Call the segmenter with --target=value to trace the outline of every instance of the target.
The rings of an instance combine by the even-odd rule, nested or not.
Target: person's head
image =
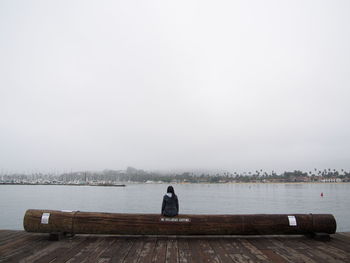
[[[167,191],[167,193],[171,193],[174,197],[175,194],[174,189],[172,186],[168,186]]]

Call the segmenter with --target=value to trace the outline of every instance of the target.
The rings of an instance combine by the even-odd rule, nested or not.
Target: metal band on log
[[[69,211],[41,210],[27,210],[24,217],[24,229],[29,232],[48,233],[96,234],[150,235],[278,235],[276,234],[285,235],[321,233],[334,234],[336,231],[336,221],[333,215],[329,214],[260,214],[238,215],[200,215],[184,214],[173,217],[165,217],[158,214],[140,214],[108,213]]]

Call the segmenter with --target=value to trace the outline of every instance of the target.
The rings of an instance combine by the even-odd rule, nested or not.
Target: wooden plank
[[[127,242],[126,241],[116,238],[112,238],[110,243],[108,247],[101,253],[99,261],[107,262],[111,261],[112,257],[115,253],[118,253],[119,248],[122,244],[123,242]]]
[[[130,249],[123,261],[125,263],[137,263],[144,245],[144,240],[140,238],[137,238],[133,240],[133,244]]]
[[[33,241],[37,239],[40,239],[40,237],[36,237],[28,235],[19,235],[21,236],[17,236],[14,238],[10,239],[2,244],[0,246],[0,250],[2,253],[6,253],[8,251],[19,248],[19,247],[28,243],[28,241]]]
[[[92,238],[88,238],[88,242],[84,248],[82,249],[75,255],[69,260],[68,259],[67,263],[79,263],[86,262],[86,260],[90,260],[90,257],[97,253],[98,253],[102,252],[97,250],[99,246],[102,242],[103,238],[99,237],[90,237]]]
[[[331,244],[333,243],[338,244],[338,243],[342,244],[342,246],[346,252],[347,251],[350,252],[350,238],[348,238],[348,237],[344,235],[339,235],[337,234],[331,237]]]
[[[152,262],[159,263],[163,263],[165,262],[167,246],[167,241],[163,239],[158,239],[156,243],[156,245],[154,251],[154,255],[152,259]]]
[[[307,249],[296,249],[300,255],[301,254],[302,254],[311,259],[315,262],[320,263],[322,263],[329,262],[323,258],[321,254],[320,256],[317,252],[316,254],[314,249],[309,250]]]
[[[5,250],[9,245],[9,243],[14,242],[18,242],[18,239],[28,235],[23,234],[23,230],[21,234],[17,234],[15,233],[12,237],[11,233],[6,233],[0,242],[0,256],[2,252],[3,254]]]
[[[42,261],[36,259],[39,258],[46,254],[46,255],[50,255],[52,251],[53,251],[62,245],[54,242],[49,243],[49,241],[45,240],[43,240],[31,245],[29,249],[23,250],[21,254],[16,258],[10,258],[13,260],[18,260],[18,262],[34,262],[38,263],[45,262],[50,262],[48,261]]]
[[[13,240],[8,242],[0,247],[0,254],[3,255],[18,253],[21,249],[29,244],[38,240],[42,240],[43,238],[42,234],[38,236],[38,235],[33,236],[29,235],[23,235]]]
[[[192,256],[193,262],[197,263],[198,262],[207,262],[208,259],[201,253],[201,251],[200,247],[198,243],[198,240],[194,239],[189,239],[188,242],[189,248],[191,252]]]
[[[166,257],[165,262],[168,263],[177,263],[179,262],[178,255],[178,247],[177,240],[174,238],[172,238],[167,240],[167,244]]]
[[[1,232],[0,237],[0,246],[7,243],[7,242],[15,239],[19,237],[21,237],[25,235],[29,235],[29,234],[23,231],[15,231],[7,230],[9,231],[5,231]]]
[[[16,232],[24,232],[22,231],[18,231],[4,230],[0,230],[0,241],[5,237],[12,235],[15,235]]]
[[[38,239],[40,240],[33,240],[22,245],[16,247],[12,249],[9,253],[5,254],[0,253],[1,254],[3,259],[6,259],[11,262],[21,262],[22,260],[27,258],[33,255],[38,253],[38,252],[47,248],[51,244],[48,244],[47,240],[43,239]]]
[[[143,248],[139,257],[139,261],[137,262],[143,263],[147,263],[152,262],[152,259],[154,255],[154,251],[156,246],[156,238],[148,238],[144,241],[144,245]]]
[[[202,241],[201,239],[200,245],[202,249],[203,252],[210,258],[210,262],[221,262],[215,251],[211,246],[208,241],[208,239],[203,239]]]
[[[317,253],[313,253],[313,248],[307,245],[303,242],[301,241],[308,239],[307,237],[297,237],[299,238],[288,239],[286,238],[280,239],[284,246],[293,248],[294,249],[299,253],[296,254],[301,254],[312,260],[314,262],[321,263],[326,262],[323,258],[317,255]]]
[[[227,263],[231,263],[233,262],[232,259],[227,252],[221,245],[219,241],[219,239],[210,239],[212,240],[208,240],[209,245],[212,247],[215,253],[219,259],[220,262]]]
[[[348,258],[350,255],[350,240],[345,242],[341,240],[333,238],[331,240],[327,245],[338,249],[344,252],[347,256]],[[349,261],[350,263],[350,260]]]
[[[95,249],[94,253],[90,254],[89,257],[82,261],[82,263],[87,262],[103,262],[101,255],[114,243],[115,239],[116,238],[108,237],[100,237],[101,239],[101,241]]]
[[[276,253],[276,249],[269,238],[265,237],[259,237],[257,238],[253,238],[249,239],[249,242],[260,251],[267,257],[268,261],[273,262],[283,263],[288,262],[288,260],[282,257],[280,254]]]
[[[130,238],[125,238],[127,239],[122,239],[120,240],[120,244],[117,245],[119,246],[114,247],[113,252],[111,259],[111,262],[115,263],[116,262],[123,262],[128,253],[132,246],[134,242],[134,239]]]
[[[177,241],[178,245],[179,263],[186,263],[193,262],[192,255],[189,247],[188,240],[183,238],[179,238]]]
[[[225,249],[226,253],[229,255],[233,262],[242,263],[250,263],[254,261],[246,255],[243,254],[242,255],[240,251],[235,248],[237,247],[232,246],[232,240],[228,239],[223,239],[219,241],[221,246]]]
[[[300,254],[304,255],[311,259],[315,262],[320,262],[320,263],[324,262],[328,262],[321,250],[317,249],[318,244],[327,244],[326,247],[332,247],[330,246],[332,242],[327,242],[319,241],[305,237],[304,237],[294,240],[295,239],[290,240],[286,238],[280,239],[281,243],[285,246],[289,247],[296,248],[295,250]]]
[[[260,259],[259,259],[257,255],[256,255],[245,246],[244,245],[243,243],[244,239],[240,238],[238,239],[232,239],[230,243],[236,252],[236,254],[244,255],[244,258],[248,259],[254,262],[265,262]],[[260,255],[259,256],[264,259],[265,259],[265,257]],[[241,258],[241,256],[238,256],[239,258]]]
[[[289,253],[293,255],[293,259],[297,260],[299,262],[313,263],[317,263],[320,261],[315,259],[316,258],[308,253],[307,252],[308,248],[300,241],[307,239],[307,237],[300,237],[297,239],[277,238],[278,243],[277,243],[281,248],[284,247],[284,249],[288,251]]]
[[[336,239],[336,240],[340,240],[348,244],[349,244],[350,241],[350,237],[349,236],[344,234],[345,233],[340,233],[339,235],[338,233],[334,235],[331,235],[331,240]]]
[[[206,239],[191,239],[193,240],[189,240],[189,246],[191,250],[191,252],[196,260],[200,260],[197,262],[219,262],[219,260],[214,251],[209,244]]]
[[[291,247],[295,249],[304,249],[306,248],[305,244],[300,241],[308,239],[310,238],[305,236],[286,237],[285,236],[283,237],[275,237],[275,240],[277,240],[289,247]]]
[[[322,258],[328,262],[330,261],[333,262],[345,262],[343,261],[348,258],[344,251],[331,246],[332,241],[328,242],[318,241],[310,239],[310,240],[306,239],[301,241],[303,242],[303,243],[308,245],[311,249],[308,253],[316,256]]]
[[[321,251],[316,248],[313,248],[309,253],[313,254],[318,257],[321,258],[322,258],[327,262],[343,262],[345,261],[335,258],[327,253],[325,253]]]
[[[258,249],[260,250],[265,249],[270,249],[274,247],[271,242],[269,238],[263,236],[261,237],[253,237],[249,239],[249,242],[253,245]]]
[[[299,253],[302,252],[302,251],[294,249],[290,247],[284,245],[279,238],[275,238],[273,242],[282,252],[284,257],[289,259],[289,260],[293,262],[293,261],[297,263],[300,262],[312,263],[316,263],[316,262],[306,255],[304,254],[306,253]]]
[[[350,240],[350,232],[339,232],[335,234],[337,235],[344,236],[349,238]]]
[[[294,263],[299,263],[299,261],[295,262],[293,260],[293,258],[295,255],[289,251],[288,251],[283,247],[278,246],[276,242],[278,242],[277,238],[274,237],[274,238],[269,239],[270,243],[270,246],[273,251],[281,257],[288,262]]]
[[[270,249],[262,249],[261,252],[271,261],[269,262],[280,263],[285,263],[290,262],[288,261],[284,258],[274,251]]]
[[[251,253],[249,254],[251,254],[255,256],[259,262],[269,262],[268,258],[256,247],[250,242],[248,240],[242,239],[241,240],[242,245]]]
[[[55,258],[57,261],[58,262],[66,262],[70,260],[75,256],[81,252],[84,248],[90,245],[95,239],[89,236],[85,236],[87,237],[81,237],[80,240],[81,242],[72,243],[70,247],[67,249],[59,250],[55,252],[60,254],[55,254],[58,256]]]
[[[350,262],[350,236],[342,234],[335,234],[329,242],[323,242],[301,236],[293,237],[280,236],[276,237],[239,237],[235,238],[181,237],[135,237],[78,235],[71,239],[63,239],[59,241],[48,241],[48,234],[29,234],[22,231],[0,231],[0,238],[10,240],[0,247],[0,262],[36,262],[40,263],[55,262],[97,262],[101,263],[114,262],[174,262],[178,263],[199,262],[279,262],[283,263],[288,262],[324,263],[329,262]],[[14,237],[10,238],[12,233]]]

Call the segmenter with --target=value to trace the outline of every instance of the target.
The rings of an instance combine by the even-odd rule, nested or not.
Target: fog
[[[5,0],[0,2],[0,168],[2,172],[16,172],[121,169],[131,166],[148,170],[175,170],[198,169],[221,170],[249,170],[263,169],[279,171],[299,169],[327,168],[350,169],[350,28],[350,1],[171,1],[25,1]]]

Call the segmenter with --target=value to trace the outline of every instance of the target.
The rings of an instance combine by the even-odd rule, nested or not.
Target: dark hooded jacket
[[[174,193],[171,198],[167,195],[164,195],[162,205],[162,215],[167,216],[174,216],[178,215],[179,209],[178,199],[176,195]]]

